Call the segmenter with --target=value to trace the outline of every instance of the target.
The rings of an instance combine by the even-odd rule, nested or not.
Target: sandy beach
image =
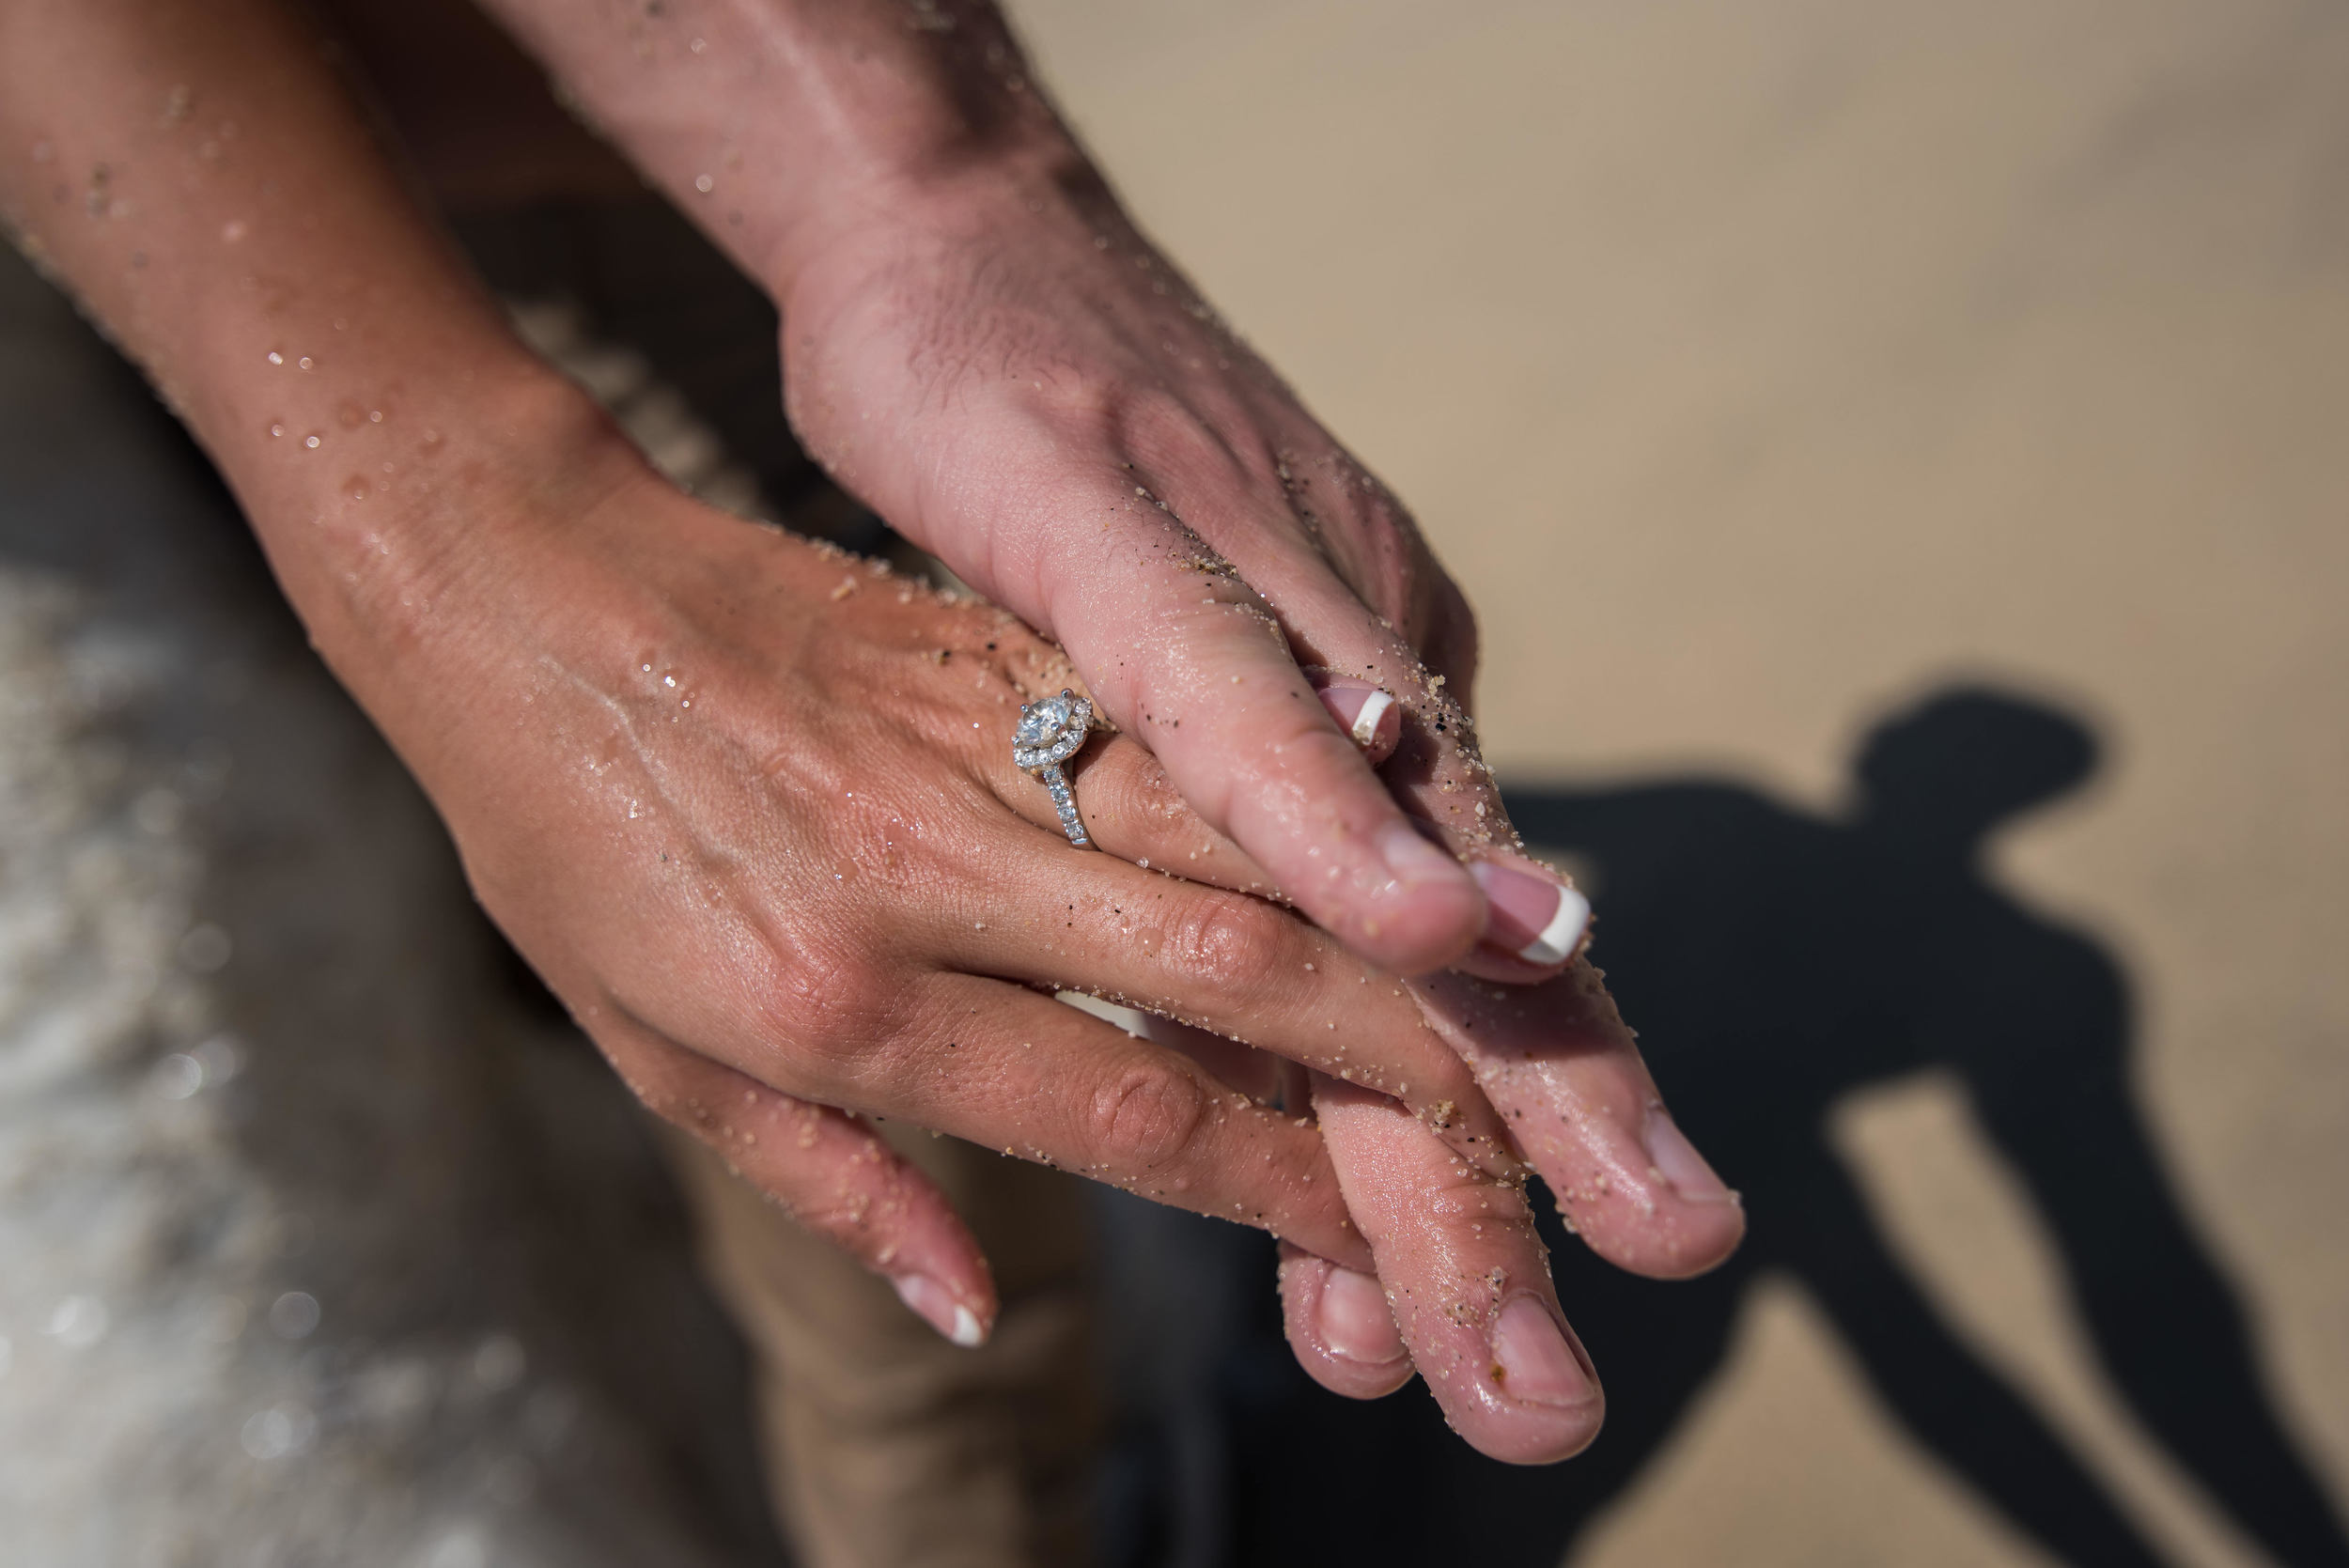
[[[2125,988],[2124,1092],[2198,1246],[2246,1312],[2263,1394],[2298,1455],[2337,1497],[2349,1478],[2349,16],[2299,4],[1657,4],[1027,0],[1014,8],[1044,71],[1148,226],[1416,511],[1484,618],[1483,728],[1506,782],[1590,791],[1705,779],[1829,824],[1853,800],[1852,752],[1879,715],[1960,682],[2013,692],[2093,737],[2093,774],[1990,840],[1986,880],[2009,905],[2097,950]],[[1896,1414],[1810,1287],[1767,1269],[1743,1293],[1723,1360],[1573,1548],[1576,1564],[1997,1564],[2053,1560]],[[1911,1063],[1826,1103],[1820,1130],[1893,1262],[1977,1364],[2005,1380],[2167,1560],[2200,1566],[2268,1560],[2132,1402],[2071,1286],[2066,1238],[1980,1117],[1962,1069]]]

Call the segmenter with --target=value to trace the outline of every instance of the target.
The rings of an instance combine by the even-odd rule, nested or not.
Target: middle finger
[[[1321,1076],[1314,1082],[1314,1105],[1349,1211],[1371,1248],[1396,1329],[1452,1426],[1483,1453],[1515,1464],[1548,1463],[1577,1453],[1595,1436],[1604,1414],[1604,1397],[1588,1358],[1566,1325],[1523,1189],[1470,1171],[1393,1102]],[[1307,1309],[1326,1306],[1327,1295],[1308,1302],[1296,1272],[1283,1281],[1292,1341],[1329,1338],[1302,1321]]]

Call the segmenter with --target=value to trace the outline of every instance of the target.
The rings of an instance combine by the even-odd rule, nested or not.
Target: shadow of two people
[[[2001,823],[2078,787],[2095,769],[2097,744],[2084,722],[2028,696],[1967,687],[1939,692],[1876,726],[1858,757],[1859,807],[1843,820],[1802,814],[1732,784],[1693,780],[1599,791],[1528,788],[1505,792],[1528,841],[1573,855],[1595,869],[1599,957],[1677,1118],[1747,1199],[1751,1231],[1738,1256],[1708,1278],[1668,1285],[1632,1279],[1594,1261],[1546,1216],[1563,1300],[1608,1380],[1609,1423],[1594,1449],[1565,1467],[1518,1470],[1482,1460],[1448,1435],[1423,1391],[1353,1406],[1295,1379],[1243,1424],[1285,1495],[1382,1499],[1362,1513],[1252,1506],[1246,1560],[1406,1562],[1468,1548],[1482,1564],[1550,1564],[1655,1453],[1720,1362],[1743,1297],[1760,1275],[1791,1278],[1825,1311],[1895,1420],[2052,1556],[2082,1567],[2160,1563],[2161,1555],[2027,1398],[1966,1345],[1889,1248],[1825,1132],[1829,1109],[1851,1092],[1937,1067],[1958,1078],[1983,1129],[2030,1188],[2107,1374],[2146,1428],[2248,1536],[2287,1565],[2349,1564],[2349,1545],[2323,1490],[2263,1393],[2245,1311],[2184,1211],[2132,1093],[2130,1001],[2121,968],[2093,939],[2028,909],[1984,875],[1984,842]]]

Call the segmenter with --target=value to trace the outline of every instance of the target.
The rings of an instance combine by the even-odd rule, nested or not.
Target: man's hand
[[[1287,1104],[1315,1110],[1353,1220],[1373,1250],[1372,1272],[1284,1244],[1280,1281],[1288,1340],[1302,1367],[1322,1385],[1346,1397],[1377,1398],[1419,1374],[1455,1431],[1483,1452],[1516,1463],[1547,1463],[1575,1453],[1596,1435],[1605,1409],[1595,1372],[1565,1322],[1522,1181],[1512,1172],[1462,1160],[1442,1138],[1443,1108],[1431,1119],[1361,1085],[1294,1069],[1181,1026],[1153,1020],[1151,1036],[1186,1048],[1225,1080],[1269,1095],[1277,1083]],[[1632,1273],[1671,1280],[1703,1272],[1725,1258],[1743,1234],[1739,1203],[1675,1129],[1626,1030],[1586,964],[1540,987],[1499,987],[1454,977],[1413,984],[1432,1023],[1476,1065],[1480,1083],[1585,1245]]]

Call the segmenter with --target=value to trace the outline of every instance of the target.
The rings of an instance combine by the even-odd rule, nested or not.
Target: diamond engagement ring
[[[1091,703],[1065,689],[1059,695],[1023,706],[1014,738],[1015,765],[1039,778],[1050,793],[1069,843],[1078,847],[1093,846],[1075,804],[1072,788],[1062,765],[1080,752],[1087,738],[1093,712]]]

